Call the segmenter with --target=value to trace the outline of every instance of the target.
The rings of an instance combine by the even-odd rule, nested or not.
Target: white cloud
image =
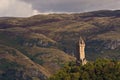
[[[14,16],[21,17],[35,15],[39,13],[40,12],[32,8],[32,5],[29,3],[24,2],[20,0],[0,0],[0,16]]]
[[[31,14],[35,15],[40,14],[40,12],[36,10],[33,10],[33,13]]]

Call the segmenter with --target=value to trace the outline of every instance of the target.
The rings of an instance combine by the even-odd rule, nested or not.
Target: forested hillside
[[[62,69],[49,79],[50,80],[120,80],[120,62],[118,61],[111,60],[105,59],[98,59],[94,62],[89,62],[85,65],[84,66],[80,65],[81,66],[76,66],[75,63],[70,63],[63,67],[65,68]]]

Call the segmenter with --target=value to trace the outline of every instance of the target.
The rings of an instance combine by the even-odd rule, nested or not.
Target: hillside
[[[20,70],[26,69],[25,73],[27,77],[32,76],[38,79],[39,77],[29,72],[29,67],[26,66],[28,65],[32,65],[39,66],[42,68],[32,67],[32,68],[37,70],[41,73],[40,76],[44,74],[46,78],[53,74],[61,68],[65,64],[72,61],[75,61],[74,55],[76,52],[76,46],[80,36],[81,36],[85,39],[86,45],[86,54],[87,60],[93,61],[97,58],[107,58],[120,60],[120,11],[118,10],[116,11],[105,10],[101,11],[98,11],[82,13],[70,14],[55,14],[41,15],[37,15],[30,17],[25,18],[9,17],[1,17],[0,20],[0,45],[1,52],[0,56],[1,62],[5,59],[6,63],[0,63],[1,64],[5,65],[10,63],[11,66],[11,62],[16,63],[19,65],[24,65],[24,59],[22,59],[26,57],[29,59],[26,63],[25,68],[19,66],[23,69]],[[17,60],[17,56],[11,55],[12,52],[13,54],[15,50],[19,57],[21,54],[23,58],[18,58]],[[6,48],[11,49],[13,49],[13,51],[9,53],[6,54]],[[7,71],[2,71],[1,67],[0,74],[1,75]],[[32,77],[30,77],[30,80],[35,80],[31,78]],[[18,67],[15,66],[16,71]],[[1,57],[4,55],[6,57]],[[28,68],[28,73],[27,71]],[[23,80],[25,79],[24,77]]]
[[[37,78],[35,79],[39,78],[41,80],[46,79],[49,75],[50,77],[50,73],[45,69],[41,66],[35,63],[27,57],[17,50],[6,46],[0,45],[0,79],[2,80],[6,80],[10,79],[14,80],[18,79],[23,80],[29,79],[30,80],[34,78]]]

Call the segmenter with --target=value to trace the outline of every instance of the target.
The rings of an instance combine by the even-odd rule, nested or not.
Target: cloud
[[[35,15],[39,13],[39,11],[36,11],[38,10],[32,8],[32,4],[30,4],[20,0],[0,0],[0,16],[14,16],[21,17]]]
[[[84,12],[88,11],[101,10],[106,10],[111,9],[109,10],[113,9],[112,10],[116,9],[120,9],[120,0],[0,0],[0,16],[28,16],[35,15],[41,13],[52,13],[59,12],[57,13],[68,12]]]
[[[32,4],[34,9],[40,10],[42,12],[52,12],[50,11],[55,12],[78,12],[91,11],[96,10],[111,9],[120,9],[120,0],[23,0],[25,1]]]

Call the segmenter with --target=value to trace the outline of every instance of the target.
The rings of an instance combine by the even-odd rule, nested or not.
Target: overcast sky
[[[71,12],[84,12],[88,11],[101,10],[116,10],[120,9],[120,0],[0,0],[0,17],[11,16],[21,17],[25,17],[34,15],[44,13],[44,14],[47,13],[51,13],[58,12],[56,13]]]

